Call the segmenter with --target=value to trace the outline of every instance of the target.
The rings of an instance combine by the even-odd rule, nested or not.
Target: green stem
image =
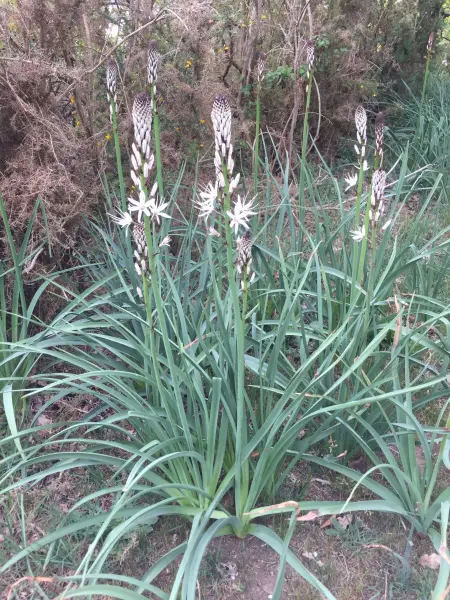
[[[116,111],[115,102],[113,98],[111,98],[110,101],[112,120],[112,126],[115,149],[117,168],[119,182],[121,202],[121,207],[123,212],[126,212],[127,208],[127,200],[125,192],[125,186],[123,174],[121,155],[117,122],[117,116]]]
[[[313,72],[311,69],[308,80],[308,87],[303,128],[302,143],[301,166],[300,174],[299,193],[300,202],[299,211],[300,224],[304,222],[305,204],[305,198],[304,189],[305,183],[306,161],[308,150],[307,148],[309,131],[309,116],[312,88],[313,76]],[[301,253],[303,238],[302,228],[300,226],[299,231],[299,245],[298,243],[299,250]]]
[[[428,50],[427,55],[426,66],[423,85],[422,91],[421,100],[419,120],[422,113],[423,106],[426,92],[428,78],[429,76],[429,70],[432,52]]]
[[[256,108],[256,117],[255,138],[253,164],[254,188],[254,195],[256,199],[258,193],[259,157],[259,148],[260,126],[260,88],[261,86],[259,82],[257,87]]]
[[[351,304],[357,295],[356,285],[361,283],[361,278],[359,272],[358,264],[361,260],[363,252],[361,246],[361,256],[360,253],[360,246],[358,241],[355,241],[353,247],[352,279],[351,298]],[[360,165],[358,177],[357,191],[355,205],[355,230],[358,230],[360,226],[361,208],[361,201],[364,179],[364,156],[363,154],[364,150],[362,150],[360,160]],[[368,213],[366,209],[366,216],[364,224],[366,236],[368,231],[366,225],[366,221],[368,217]],[[361,245],[363,245],[366,238],[364,238]],[[363,147],[365,150],[365,145]]]
[[[366,300],[366,309],[364,317],[365,327],[366,332],[367,328],[371,311],[371,305],[372,301],[374,280],[374,276],[376,257],[376,248],[377,226],[376,224],[373,224],[371,235],[371,261],[369,273],[369,278],[367,295]]]
[[[243,288],[242,295],[242,320],[243,334],[245,338],[245,328],[247,308],[248,298],[248,270],[247,266],[244,266],[242,277],[242,290]]]
[[[235,454],[236,474],[235,479],[236,483],[235,492],[236,517],[242,518],[249,490],[249,469],[248,460],[242,465],[242,451],[247,441],[247,424],[246,407],[244,395],[244,339],[241,319],[238,291],[233,260],[233,249],[229,213],[231,205],[227,167],[223,162],[222,167],[225,182],[224,191],[224,211],[229,287],[232,297],[234,311],[237,376],[235,380],[236,406],[236,443]]]

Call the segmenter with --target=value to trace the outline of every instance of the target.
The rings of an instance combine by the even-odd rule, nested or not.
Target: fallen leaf
[[[308,521],[313,520],[319,517],[320,515],[320,511],[316,510],[311,510],[313,511],[310,511],[306,514],[302,516],[297,518],[297,521]]]
[[[353,519],[353,515],[349,514],[348,514],[341,517],[337,517],[337,519],[335,519],[339,522],[340,526],[344,529],[347,529],[350,524],[351,524]]]
[[[324,528],[332,526],[332,521],[336,518],[336,514],[334,514],[323,523],[320,527],[320,529],[324,529]]]
[[[421,556],[419,560],[419,564],[424,567],[427,567],[432,569],[435,570],[439,569],[440,565],[440,557],[438,554],[434,553],[432,554],[425,554]]]

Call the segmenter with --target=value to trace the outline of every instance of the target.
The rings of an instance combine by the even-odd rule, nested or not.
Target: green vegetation
[[[111,58],[106,69],[106,88],[111,118],[117,174],[101,172],[106,209],[87,219],[70,267],[27,280],[42,245],[28,249],[42,201],[38,200],[18,247],[5,203],[0,196],[0,212],[9,248],[0,264],[0,384],[2,405],[0,451],[1,575],[7,577],[7,598],[19,598],[18,581],[32,582],[32,597],[191,600],[203,597],[199,581],[236,579],[233,562],[219,559],[221,542],[235,537],[245,545],[253,538],[275,552],[278,564],[269,597],[279,600],[289,572],[308,584],[311,597],[334,598],[335,570],[295,547],[296,531],[308,533],[320,517],[330,517],[326,537],[352,556],[374,546],[390,553],[396,568],[383,597],[398,598],[416,588],[416,598],[445,599],[450,583],[450,553],[448,546],[450,443],[450,235],[448,182],[449,78],[433,76],[433,42],[429,43],[422,90],[386,98],[386,108],[394,111],[387,131],[381,114],[375,120],[363,104],[354,104],[353,171],[331,166],[318,145],[310,116],[320,90],[316,77],[318,48],[329,49],[327,37],[305,44],[304,81],[297,66],[273,68],[266,82],[266,54],[260,52],[256,65],[254,109],[255,138],[248,147],[235,141],[235,124],[229,97],[216,94],[211,113],[213,180],[201,185],[202,161],[165,172],[164,163],[164,117],[159,113],[157,96],[162,58],[153,39],[148,49],[147,92],[139,92],[130,104],[134,140],[124,148],[116,96],[123,94],[119,65]],[[288,151],[262,125],[266,83],[276,87],[285,78],[305,87],[300,149],[294,145],[295,121]],[[386,513],[406,530],[406,549],[391,548],[374,529],[366,529],[358,515]],[[415,539],[425,539],[434,550],[436,574],[418,580],[410,551]],[[36,489],[70,480],[67,503],[33,502]],[[313,478],[336,487],[329,498],[314,495]],[[121,566],[135,547],[141,559],[130,576]],[[46,527],[29,537],[28,522],[39,514]],[[38,317],[42,301],[55,303],[52,319]],[[361,584],[361,597],[381,597]],[[250,592],[242,581],[234,588],[244,596]],[[70,489],[81,488],[71,503]],[[412,215],[407,210],[413,200],[417,203]]]

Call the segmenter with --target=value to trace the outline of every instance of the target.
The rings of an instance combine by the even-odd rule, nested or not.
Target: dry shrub
[[[0,38],[8,50],[7,55],[11,60],[0,61],[0,105],[7,108],[0,115],[0,138],[2,142],[0,154],[0,192],[4,199],[12,228],[18,244],[39,196],[46,208],[47,224],[40,211],[34,225],[32,246],[48,236],[57,256],[75,243],[81,213],[90,213],[99,196],[99,179],[100,155],[88,116],[91,111],[87,101],[86,84],[81,81],[83,61],[77,59],[77,45],[81,41],[80,10],[85,9],[86,2],[70,0],[54,3],[37,0],[25,0],[17,7],[12,4],[1,10]],[[70,84],[79,81],[71,93],[64,93]]]
[[[108,52],[106,6],[115,6],[124,36],[134,31],[164,6],[171,8],[166,19],[130,38],[116,53],[123,82],[119,87],[120,117],[119,122],[123,150],[128,149],[130,122],[128,110],[134,95],[146,86],[146,55],[149,39],[156,39],[164,58],[158,83],[161,104],[162,154],[166,174],[177,170],[183,159],[193,163],[200,155],[203,178],[213,173],[209,116],[214,95],[226,92],[233,107],[235,146],[252,144],[254,131],[254,89],[253,68],[258,50],[266,52],[267,75],[262,98],[262,130],[271,134],[281,153],[299,151],[303,121],[305,82],[302,76],[308,38],[314,37],[316,48],[316,76],[319,92],[313,91],[310,125],[321,151],[332,159],[338,154],[340,141],[353,126],[354,106],[361,101],[376,113],[379,93],[394,86],[423,63],[423,50],[430,27],[434,27],[439,1],[410,0],[382,5],[376,0],[349,0],[345,3],[314,0],[308,3],[298,0],[248,1],[222,0],[169,0],[163,3],[145,0],[117,3],[94,0],[23,0],[0,7],[0,36],[4,56],[14,60],[0,60],[0,141],[0,190],[5,198],[16,235],[20,235],[37,195],[41,196],[47,210],[51,240],[66,248],[75,242],[80,212],[90,213],[100,197],[98,174],[109,164],[114,171],[114,159],[103,141],[109,122],[103,82],[103,65],[96,73],[88,71]],[[273,72],[286,66],[286,74],[274,81]],[[42,220],[37,223],[37,238],[44,236]]]

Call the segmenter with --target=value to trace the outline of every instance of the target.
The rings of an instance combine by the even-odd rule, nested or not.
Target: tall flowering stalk
[[[307,94],[304,118],[303,128],[301,156],[302,160],[300,175],[300,181],[299,185],[301,202],[300,203],[300,221],[304,222],[304,191],[306,168],[306,160],[308,151],[309,119],[309,115],[311,99],[314,66],[315,52],[314,44],[313,40],[308,40],[306,48],[307,58],[307,75],[306,94]],[[302,240],[303,236],[300,228],[300,240]],[[301,250],[302,242],[299,245]]]
[[[371,263],[370,267],[367,300],[367,309],[365,315],[366,323],[368,322],[369,316],[369,311],[373,294],[373,288],[375,271],[376,255],[376,242],[379,223],[380,219],[384,212],[385,204],[384,199],[384,195],[386,184],[386,172],[379,167],[374,173],[372,179],[372,185],[370,203],[369,215],[371,226]]]
[[[137,198],[132,195],[128,199],[127,211],[126,211],[113,218],[116,222],[126,229],[132,226],[132,236],[134,244],[134,264],[136,272],[142,281],[142,287],[137,288],[138,296],[143,297],[147,306],[147,280],[152,278],[154,271],[154,257],[157,252],[153,238],[156,231],[156,226],[160,224],[162,219],[171,217],[165,211],[168,205],[157,197],[157,184],[155,183],[149,190],[148,181],[154,162],[154,157],[151,151],[152,101],[149,95],[145,92],[140,92],[134,99],[132,114],[134,129],[134,139],[132,146],[130,175],[134,185]]]
[[[127,200],[126,202],[125,186],[123,174],[121,154],[119,139],[117,120],[117,111],[118,107],[117,102],[117,85],[118,69],[116,61],[112,58],[108,61],[106,73],[107,98],[109,103],[110,113],[110,120],[112,125],[115,148],[116,160],[119,183],[121,202],[122,211],[126,210]]]
[[[216,173],[215,184],[210,183],[205,191],[200,194],[199,204],[201,215],[207,221],[216,210],[223,219],[226,239],[228,286],[233,308],[233,319],[229,322],[234,324],[233,335],[236,357],[235,389],[236,409],[235,418],[236,430],[235,462],[236,466],[235,483],[235,500],[237,516],[245,520],[244,514],[249,490],[249,465],[247,460],[242,461],[242,452],[246,445],[247,435],[247,412],[244,385],[244,356],[245,322],[248,277],[251,260],[251,238],[248,233],[249,221],[254,214],[252,200],[238,196],[231,208],[231,199],[239,182],[239,173],[232,178],[234,169],[233,148],[231,141],[231,109],[227,96],[220,95],[215,98],[211,114],[215,143],[215,156],[214,161]],[[238,241],[238,258],[236,268],[233,263],[233,232],[237,235],[241,227],[246,231]],[[243,297],[243,312],[240,311],[239,296],[236,278],[236,271],[241,273],[244,292]]]
[[[361,225],[361,201],[364,179],[364,173],[367,168],[366,154],[367,140],[367,114],[363,106],[359,105],[355,112],[355,124],[356,128],[357,142],[354,147],[359,163],[359,169],[357,181],[357,186],[355,206],[355,230],[359,232]],[[355,239],[353,252],[352,275],[352,288],[351,301],[355,298],[357,291],[355,286],[361,282],[361,275],[359,270],[359,266],[363,257],[359,255],[359,241]],[[362,229],[363,239],[367,230],[365,226],[366,224],[364,219],[364,224]]]
[[[153,108],[153,118],[155,145],[156,163],[157,172],[158,190],[161,198],[163,197],[164,191],[163,186],[162,167],[160,141],[160,125],[156,97],[156,86],[158,69],[161,61],[161,56],[158,50],[157,43],[155,40],[150,40],[148,51],[147,76]]]
[[[256,90],[256,114],[255,139],[253,161],[254,189],[254,196],[257,197],[258,191],[258,187],[259,155],[260,122],[261,105],[260,104],[260,98],[262,83],[265,72],[265,53],[261,51],[258,55],[256,66],[257,83]]]

